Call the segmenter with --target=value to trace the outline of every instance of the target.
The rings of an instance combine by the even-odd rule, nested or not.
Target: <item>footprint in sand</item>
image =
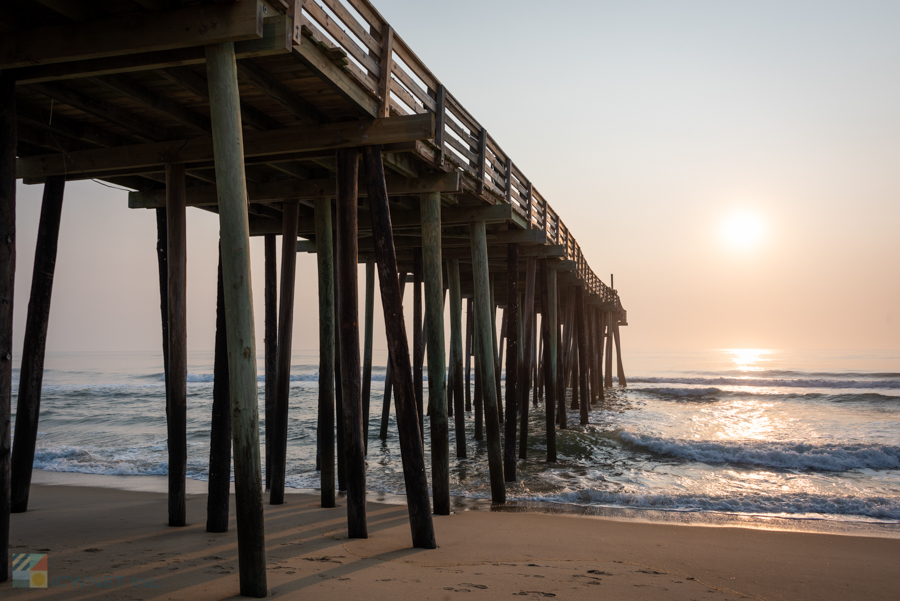
[[[556,594],[539,591],[522,591],[518,593],[513,593],[513,595],[528,596],[532,595],[542,597],[555,597]]]
[[[458,586],[473,587],[471,588],[481,589],[483,590],[488,588],[488,586],[486,585],[467,583],[462,583]]]

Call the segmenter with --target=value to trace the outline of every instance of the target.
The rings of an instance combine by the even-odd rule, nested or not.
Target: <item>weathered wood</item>
[[[434,193],[420,196],[420,208],[422,216],[422,250],[425,293],[425,313],[428,361],[428,369],[432,471],[433,509],[437,515],[450,515],[449,431],[448,414],[445,384],[444,315],[441,248],[440,193]]]
[[[381,54],[379,63],[381,68],[378,84],[378,95],[380,99],[378,107],[378,117],[385,118],[390,117],[390,85],[392,80],[391,73],[393,69],[393,43],[394,35],[393,28],[389,25],[385,24],[381,37]]]
[[[386,368],[382,415],[379,438],[386,441],[389,422],[390,410],[390,405],[393,383],[393,378],[390,355]],[[405,292],[407,275],[407,272],[401,272],[399,276],[400,297],[402,301]]]
[[[166,408],[168,460],[168,522],[170,526],[185,526],[186,519],[187,415],[186,268],[186,238],[185,169],[183,164],[171,164],[166,167],[168,250],[168,331],[169,367]]]
[[[621,352],[619,328],[617,315],[613,319],[613,330],[616,354],[617,366],[617,374],[618,382],[620,387],[626,387],[627,383],[624,372]]]
[[[424,402],[423,369],[425,349],[423,314],[422,283],[422,257],[421,252],[413,251],[413,366],[412,364],[416,403],[420,424],[419,428],[424,438]]]
[[[365,271],[364,347],[363,351],[362,388],[363,437],[366,454],[368,445],[369,431],[372,370],[373,352],[373,328],[374,306],[375,266],[373,261],[367,261]]]
[[[0,583],[10,579],[9,566],[10,505],[10,489],[12,350],[13,305],[15,276],[16,190],[14,167],[17,148],[17,137],[15,81],[11,74],[0,70],[0,555],[3,559],[0,566]]]
[[[42,383],[46,343],[65,183],[63,177],[54,177],[45,184],[37,240],[30,297],[27,314],[17,402],[16,423],[11,459],[11,513],[17,513],[27,511],[39,421]]]
[[[506,482],[513,482],[517,480],[516,469],[517,465],[516,456],[516,435],[518,411],[518,325],[519,321],[518,290],[519,264],[518,255],[519,247],[518,243],[509,243],[508,247],[507,268],[507,284],[506,335],[507,346],[506,361],[506,408],[504,462],[504,474]]]
[[[164,385],[166,399],[166,406],[168,406],[169,388],[169,363],[168,330],[169,326],[168,315],[168,234],[166,208],[160,208],[156,210],[157,234],[157,244],[156,248],[158,269],[158,280],[160,296],[160,303],[163,363]]]
[[[473,347],[475,351],[473,355],[474,381],[473,409],[474,411],[474,429],[473,436],[474,440],[479,441],[484,440],[484,408],[482,382],[484,377],[481,367],[484,358],[479,355],[479,332],[476,325],[473,334]]]
[[[613,325],[615,318],[615,314],[612,312],[606,312],[606,319],[607,324],[606,333],[605,380],[605,387],[610,388],[613,386],[612,375],[612,369],[613,347],[614,340],[613,331]]]
[[[497,315],[496,293],[495,289],[496,285],[496,274],[489,274],[490,288],[490,298],[491,314],[492,358],[494,366],[494,381],[496,390],[495,395],[498,406],[498,415],[499,423],[503,424],[503,417],[502,415],[503,405],[501,397],[501,368],[499,360],[499,339],[497,331]]]
[[[474,330],[473,311],[473,298],[467,298],[466,311],[466,326],[465,349],[465,412],[472,412],[471,385],[471,367],[473,334]]]
[[[491,487],[491,498],[494,503],[505,503],[505,490],[499,424],[499,416],[494,375],[494,366],[491,340],[489,282],[485,222],[477,221],[470,225],[471,236],[475,301],[476,338],[481,376],[481,386],[485,408],[485,417],[487,436],[487,449]]]
[[[223,251],[223,276],[229,357],[229,382],[233,420],[232,427],[240,584],[240,593],[246,596],[263,597],[267,594],[265,564],[265,539],[259,447],[257,372],[250,271],[249,234],[239,97],[233,43],[207,46],[207,67],[217,186],[219,190],[220,241]]]
[[[270,504],[275,505],[283,504],[286,472],[287,442],[293,321],[296,262],[296,232],[299,209],[299,201],[284,201],[283,206],[282,256],[281,267],[277,349],[276,354],[274,418],[270,428],[267,422],[267,435],[271,430],[272,436],[271,452]]]
[[[244,138],[243,157],[251,157],[287,154],[298,152],[356,147],[365,144],[393,143],[432,138],[434,133],[433,114],[421,115],[397,116],[386,119],[294,126],[275,130],[249,133]],[[174,162],[193,163],[214,160],[213,137],[201,136],[185,140],[158,142],[26,157],[17,159],[16,174],[18,178],[37,178],[74,172],[87,174],[114,170],[121,172],[134,171],[139,172],[142,168],[163,165]]]
[[[216,323],[212,412],[210,432],[210,445],[206,532],[228,532],[231,472],[231,409],[230,405],[226,323],[222,274],[222,264],[221,249],[219,249],[217,288]]]
[[[565,306],[560,302],[559,311],[565,311],[563,318],[559,324],[558,350],[557,379],[557,423],[560,429],[567,429],[566,392],[566,383],[568,356],[568,340],[570,336],[570,320],[571,296],[569,288],[564,285],[562,289],[558,288],[559,300],[564,301]]]
[[[321,249],[317,253],[319,315],[319,357],[317,443],[320,459],[321,505],[325,508],[335,507],[335,457],[334,422],[335,418],[334,379],[335,328],[334,303],[334,279],[331,204],[329,198],[320,198],[315,201],[316,237]]]
[[[200,46],[262,37],[263,7],[261,2],[249,1],[183,8],[170,11],[146,13],[136,12],[84,23],[49,26],[6,34],[0,44],[0,70],[33,65],[66,62],[94,58],[138,54],[146,52]]]
[[[451,380],[453,384],[453,395],[456,445],[457,458],[463,458],[467,456],[466,442],[464,396],[463,389],[464,383],[463,379],[462,308],[462,302],[459,267],[459,260],[453,258],[448,264],[451,341]]]
[[[266,489],[270,490],[272,469],[272,449],[273,427],[275,422],[277,347],[278,326],[277,307],[278,284],[277,277],[276,238],[275,234],[266,234],[264,238],[264,263],[265,281],[264,285],[265,321],[264,326],[265,330],[264,341],[265,397],[264,401],[265,419],[265,450],[266,460],[265,467]]]
[[[580,417],[580,421],[581,425],[587,425],[589,421],[590,402],[588,386],[588,367],[589,363],[587,339],[588,338],[587,321],[585,313],[584,289],[581,285],[576,288],[576,314],[578,345],[579,363]]]
[[[337,265],[338,255],[337,238],[335,234],[333,249],[333,255],[335,263],[335,288],[334,307],[335,311],[334,334],[335,345],[334,364],[335,410],[336,414],[337,487],[338,491],[345,492],[347,488],[346,457],[345,448],[345,435],[343,413],[343,387],[341,361],[341,338],[338,300],[340,296],[340,281],[337,274]]]
[[[557,307],[556,272],[551,270],[547,269],[547,260],[543,259],[540,263],[542,322],[542,329],[545,349],[543,362],[545,391],[545,420],[547,443],[547,462],[557,462],[556,433],[555,429],[556,421],[556,383],[557,361]]]
[[[526,459],[527,454],[528,434],[529,400],[530,386],[532,382],[532,358],[534,351],[534,305],[536,270],[536,258],[528,258],[526,272],[526,280],[525,301],[523,317],[525,342],[523,367],[520,372],[519,385],[519,409],[521,422],[519,436],[519,459]]]
[[[348,537],[353,538],[367,538],[366,502],[365,442],[363,432],[363,419],[360,384],[361,377],[358,314],[358,235],[357,228],[358,198],[357,191],[359,152],[356,148],[338,150],[336,156],[337,176],[336,221],[337,256],[335,265],[338,293],[337,302],[337,317],[340,335],[341,386],[344,433],[344,450],[347,475],[347,503]]]
[[[605,346],[605,340],[604,336],[606,320],[606,312],[602,308],[598,308],[598,330],[597,334],[598,340],[598,354],[597,358],[598,380],[598,386],[601,400],[605,398],[604,385]]]
[[[375,247],[388,345],[394,377],[394,393],[403,468],[413,545],[418,548],[436,548],[425,467],[422,438],[419,432],[408,345],[402,310],[398,310],[402,305],[387,193],[380,149],[376,146],[363,148],[363,154],[375,237],[377,242]]]

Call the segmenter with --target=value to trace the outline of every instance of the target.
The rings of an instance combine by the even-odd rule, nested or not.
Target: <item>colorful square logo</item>
[[[13,554],[13,588],[47,588],[48,584],[48,558],[47,554]]]

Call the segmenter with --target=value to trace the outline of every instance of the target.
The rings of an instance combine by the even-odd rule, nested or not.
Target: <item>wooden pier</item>
[[[370,403],[375,415],[394,398],[414,547],[435,547],[432,514],[449,514],[450,420],[456,429],[456,457],[466,457],[466,437],[486,438],[492,499],[505,502],[505,483],[516,479],[516,458],[527,458],[528,410],[543,398],[548,437],[547,461],[556,461],[555,428],[566,428],[568,401],[586,425],[591,407],[611,385],[614,346],[619,384],[624,385],[619,328],[628,321],[617,292],[592,272],[578,242],[534,184],[486,130],[423,63],[368,0],[11,0],[0,7],[0,452],[0,554],[8,556],[9,514],[27,510],[40,400],[40,388],[61,204],[66,181],[92,179],[126,188],[130,208],[157,210],[169,450],[169,524],[184,525],[186,336],[185,213],[190,206],[220,217],[220,266],[208,530],[227,529],[229,432],[233,450],[242,595],[266,596],[262,502],[284,503],[289,378],[296,251],[318,254],[320,336],[319,461],[323,507],[335,506],[335,485],[348,492],[348,535],[365,538],[365,453],[369,432],[373,294],[377,270],[390,358],[385,397]],[[12,306],[15,259],[15,179],[45,187],[16,416],[15,449],[10,446]],[[249,236],[266,236],[265,483],[262,478],[255,338],[250,285]],[[366,264],[365,321],[358,325],[357,265]],[[282,235],[280,310],[276,308],[275,235]],[[407,339],[401,303],[404,298],[415,305],[412,344]],[[475,432],[466,432],[463,413],[475,409]],[[424,446],[431,449],[431,484],[425,479]],[[422,366],[427,357],[428,395],[422,389]],[[449,304],[450,339],[445,341],[445,303]],[[430,420],[431,439],[423,440],[424,419]],[[4,560],[0,581],[10,577]]]

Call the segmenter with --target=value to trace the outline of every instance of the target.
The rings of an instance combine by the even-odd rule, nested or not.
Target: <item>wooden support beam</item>
[[[161,96],[134,82],[121,75],[110,75],[91,79],[96,82],[128,97],[142,105],[156,112],[176,120],[182,124],[198,132],[211,134],[211,126],[208,118],[192,110],[177,102]]]
[[[240,583],[240,591],[243,596],[263,597],[267,594],[265,564],[265,540],[259,446],[257,374],[250,269],[247,203],[243,158],[244,154],[234,48],[232,43],[210,45],[206,49],[216,178],[219,195],[220,242],[223,250],[223,279],[225,295],[229,366],[229,381],[234,419],[232,426]]]
[[[359,156],[359,150],[354,147],[337,151],[336,240],[337,254],[336,258],[337,314],[340,336],[339,347],[341,370],[342,409],[345,440],[344,451],[347,476],[347,513],[349,538],[367,538],[366,498],[365,445],[363,437],[363,421],[360,391],[360,367],[358,309],[358,234],[357,230],[358,196],[357,191]],[[296,253],[285,250],[296,258]]]
[[[315,201],[316,235],[317,240],[322,246],[322,251],[317,253],[319,316],[319,367],[317,444],[320,460],[321,504],[323,508],[335,507],[335,450],[334,429],[335,425],[334,370],[335,339],[333,246],[332,231],[331,203],[328,198],[320,198]]]
[[[376,146],[363,148],[364,160],[374,231],[377,241],[376,254],[389,351],[394,378],[394,392],[408,509],[414,548],[436,548],[424,461],[424,449],[418,427],[409,354],[402,311],[395,310],[402,305],[387,193],[380,149]]]
[[[433,506],[436,515],[450,515],[449,428],[449,423],[445,383],[444,317],[441,245],[440,192],[421,196],[423,263],[425,286],[425,313],[428,360],[428,378],[431,436]]]
[[[185,187],[185,170],[183,164],[171,164],[166,167],[167,217],[168,315],[168,336],[169,370],[167,377],[167,404],[166,408],[168,461],[168,522],[170,526],[186,526],[187,415],[187,387],[186,260],[186,212],[184,191]]]
[[[466,317],[465,354],[465,412],[472,412],[471,385],[471,369],[472,347],[474,327],[473,314],[473,299],[471,296],[467,298]]]
[[[614,312],[608,311],[606,313],[606,322],[607,326],[606,330],[605,377],[605,387],[610,389],[613,385],[612,378],[612,368],[613,348],[614,338],[613,331],[615,316]]]
[[[231,413],[229,387],[226,323],[222,274],[222,260],[220,247],[218,265],[215,345],[214,362],[213,399],[210,435],[210,448],[206,531],[219,533],[228,531],[229,515],[231,470]]]
[[[455,259],[448,262],[448,275],[451,330],[451,364],[450,369],[453,386],[453,394],[456,446],[457,458],[466,458],[466,445],[463,368],[462,319],[462,301],[459,268],[459,260]]]
[[[383,399],[383,406],[380,427],[380,432],[379,437],[382,441],[387,439],[387,433],[390,411],[390,405],[393,383],[393,376],[390,357],[386,369],[385,383]],[[407,273],[402,271],[399,275],[400,298],[402,303],[407,281]]]
[[[366,145],[408,141],[433,137],[434,127],[433,114],[423,114],[353,122],[333,123],[314,126],[305,125],[248,134],[244,137],[244,157],[274,156],[296,152],[344,148]],[[143,168],[167,164],[172,162],[189,163],[203,162],[214,159],[214,137],[203,136],[186,140],[149,143],[74,152],[65,154],[58,153],[20,158],[17,162],[17,178],[34,178],[65,174],[70,171],[93,173],[113,170],[138,172]]]
[[[336,191],[334,177],[321,179],[299,180],[292,180],[248,185],[249,202],[273,202],[287,199],[312,200],[321,197],[334,197]],[[393,175],[387,178],[388,192],[390,196],[424,194],[434,192],[457,193],[460,189],[460,173],[454,172],[426,175],[413,180]],[[217,202],[217,191],[215,186],[194,186],[187,189],[187,205],[196,207],[207,206],[215,206]],[[165,205],[162,191],[151,190],[144,192],[130,192],[128,198],[129,208],[154,208]],[[360,188],[360,198],[367,198],[367,191]],[[309,227],[311,220],[304,220],[304,226]]]
[[[276,234],[266,234],[264,238],[264,356],[264,365],[265,373],[264,377],[265,393],[264,403],[265,419],[265,467],[266,491],[270,490],[272,469],[272,441],[274,434],[273,427],[276,421],[276,384],[278,333],[278,317],[277,313],[278,297],[277,263],[276,252]]]
[[[494,503],[505,503],[506,500],[499,427],[499,416],[494,375],[493,354],[491,348],[490,304],[485,221],[476,221],[471,224],[471,237],[476,309],[475,314],[479,363],[481,375],[480,381],[485,407],[485,418],[487,434],[487,445],[489,469],[491,485],[491,498]]]
[[[79,24],[70,23],[20,31],[5,36],[0,43],[0,70],[41,64],[60,63],[107,57],[139,54],[148,52],[200,46],[258,38],[263,34],[263,3],[247,1],[206,5],[152,13],[134,12]]]
[[[556,421],[556,404],[557,342],[558,328],[557,309],[556,272],[547,269],[547,259],[541,259],[540,265],[542,320],[542,330],[545,350],[544,355],[545,411],[545,420],[547,443],[547,462],[557,462],[556,433],[555,429]]]
[[[519,407],[521,423],[519,435],[519,459],[526,459],[528,439],[529,396],[531,383],[532,359],[534,352],[534,328],[536,272],[536,258],[529,258],[527,262],[526,277],[525,302],[523,315],[524,335],[524,359],[519,378]]]
[[[63,177],[54,177],[45,184],[36,247],[31,290],[26,322],[18,391],[15,432],[11,460],[11,513],[18,513],[27,511],[38,429],[46,342],[65,183]]]
[[[374,307],[375,265],[373,261],[367,261],[365,271],[365,298],[364,321],[364,345],[363,352],[362,385],[363,438],[365,449],[367,455],[368,439],[370,416],[371,387],[373,352],[373,329]]]
[[[290,376],[296,265],[296,232],[299,203],[295,201],[285,201],[283,208],[284,214],[283,223],[279,310],[277,334],[275,381],[274,418],[272,424],[266,423],[267,443],[271,432],[271,474],[269,478],[270,504],[279,505],[284,503],[289,410]]]
[[[13,304],[15,276],[16,184],[13,172],[17,148],[17,134],[15,84],[13,76],[7,72],[0,71],[0,554],[4,559],[0,568],[0,583],[10,579],[8,556],[9,552],[10,518],[10,482],[12,353]]]
[[[518,255],[519,247],[518,243],[509,243],[508,247],[507,264],[508,271],[507,288],[506,337],[507,342],[506,357],[506,410],[504,460],[504,474],[506,482],[515,482],[517,478],[516,445],[516,436],[518,408],[518,339],[519,307],[518,298],[519,259]]]

